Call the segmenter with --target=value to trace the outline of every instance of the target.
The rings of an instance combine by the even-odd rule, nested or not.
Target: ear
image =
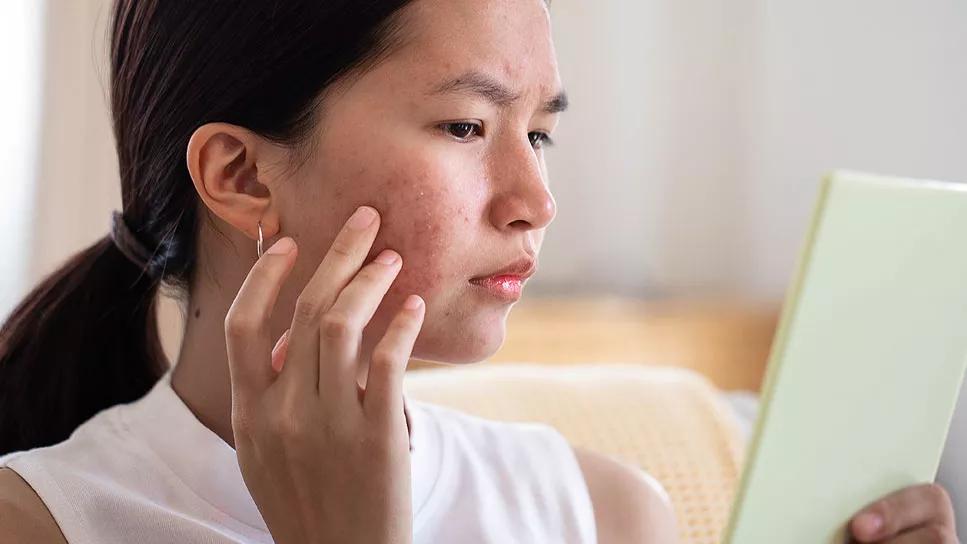
[[[202,201],[215,215],[253,239],[258,240],[258,221],[262,223],[263,237],[269,238],[279,231],[279,220],[277,206],[272,206],[272,179],[267,173],[266,165],[278,160],[278,151],[269,143],[249,130],[239,126],[226,123],[217,122],[206,124],[196,129],[189,141],[187,151],[187,165],[193,183]]]

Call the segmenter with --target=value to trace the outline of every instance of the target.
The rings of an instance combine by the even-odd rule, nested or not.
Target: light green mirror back
[[[826,544],[846,542],[846,523],[853,514],[872,501],[902,487],[934,480],[967,363],[967,184],[901,179],[838,170],[823,179],[810,230],[799,256],[798,270],[787,296],[763,386],[761,407],[724,542],[735,544]]]

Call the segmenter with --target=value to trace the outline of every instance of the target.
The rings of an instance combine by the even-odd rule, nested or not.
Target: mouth
[[[473,285],[480,287],[482,291],[492,296],[505,301],[512,302],[521,298],[524,282],[536,272],[536,262],[533,258],[525,257],[488,275],[474,278],[468,281]]]

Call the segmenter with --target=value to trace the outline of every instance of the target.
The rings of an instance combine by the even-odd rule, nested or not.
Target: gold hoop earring
[[[263,253],[262,246],[263,248],[263,234],[262,230],[261,221],[258,221],[258,231],[257,252],[258,258],[262,258],[261,257]]]

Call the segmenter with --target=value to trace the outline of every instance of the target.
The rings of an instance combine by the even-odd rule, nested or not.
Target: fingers
[[[342,291],[333,305],[321,318],[320,360],[320,394],[326,394],[328,398],[347,397],[346,393],[353,393],[341,377],[349,375],[357,376],[359,349],[363,330],[376,311],[401,268],[401,258],[397,252],[386,249],[374,261],[363,268]]]
[[[392,414],[403,414],[403,379],[406,366],[423,323],[425,312],[425,302],[417,295],[410,295],[404,303],[403,307],[394,318],[383,337],[375,347],[369,365],[364,402],[364,412],[371,421],[378,423],[391,421]]]
[[[959,544],[957,537],[952,528],[937,524],[930,524],[902,534],[893,539],[886,541],[889,544]]]
[[[954,528],[954,515],[950,497],[941,485],[933,483],[905,487],[872,503],[856,514],[850,523],[852,533],[861,542],[874,542],[897,535],[902,532],[924,525],[936,524],[945,527]]]
[[[320,324],[321,317],[332,305],[339,294],[361,267],[378,232],[379,216],[374,208],[363,206],[356,210],[339,233],[317,269],[297,299],[287,344],[286,362],[278,380],[286,387],[316,391],[321,380],[319,360]],[[333,376],[325,380],[346,383],[343,376]]]
[[[295,243],[290,237],[284,237],[275,243],[252,267],[227,313],[224,324],[228,359],[233,392],[233,397],[245,401],[262,392],[274,379],[274,374],[266,361],[270,359],[273,342],[268,326],[270,317],[282,285],[290,272],[297,252]]]

